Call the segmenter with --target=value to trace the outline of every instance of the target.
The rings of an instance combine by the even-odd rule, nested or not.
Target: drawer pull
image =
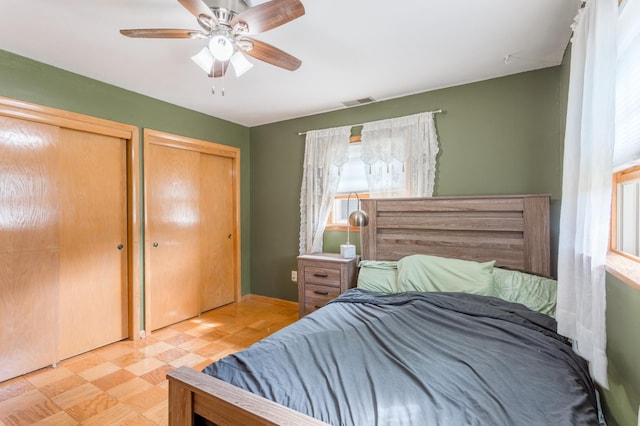
[[[316,305],[314,307],[315,309],[319,309],[323,306]]]
[[[323,295],[327,296],[328,294],[329,296],[329,292],[325,291],[323,291],[313,290],[314,294]]]
[[[313,276],[323,278],[327,278],[329,275],[326,273],[314,273]]]

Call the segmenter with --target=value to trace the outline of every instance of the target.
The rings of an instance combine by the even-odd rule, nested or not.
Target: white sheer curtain
[[[612,162],[614,142],[616,38],[617,0],[589,0],[579,12],[573,26],[570,78],[564,152],[562,202],[559,239],[557,316],[559,333],[573,339],[575,351],[589,361],[593,378],[603,386],[608,386],[607,370],[605,315],[606,300],[605,283],[605,262],[608,245],[611,198]]]
[[[322,251],[323,233],[330,213],[332,202],[336,194],[342,167],[348,159],[348,150],[351,125],[329,129],[308,131],[306,135],[303,175],[300,199],[300,230],[299,251],[301,255]]]
[[[361,135],[362,159],[365,165],[370,197],[423,197],[432,196],[434,187],[436,167],[436,157],[439,149],[437,136],[434,122],[434,113],[430,112],[372,122],[364,124]]]

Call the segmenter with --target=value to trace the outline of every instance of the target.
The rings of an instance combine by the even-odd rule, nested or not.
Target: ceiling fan
[[[124,29],[119,32],[126,36],[136,38],[172,38],[209,39],[208,45],[191,58],[212,78],[225,76],[230,63],[238,77],[253,66],[243,54],[287,70],[293,71],[299,68],[302,62],[295,57],[271,45],[247,36],[267,31],[287,23],[305,14],[305,10],[300,0],[273,0],[251,7],[241,0],[204,0],[178,0],[197,20],[201,30],[173,29]]]

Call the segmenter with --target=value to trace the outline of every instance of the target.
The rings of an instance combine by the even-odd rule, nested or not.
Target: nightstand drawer
[[[328,301],[308,300],[306,300],[304,306],[305,314],[308,314],[317,310],[321,308],[326,305]]]
[[[304,279],[305,283],[319,284],[320,285],[329,286],[340,287],[340,273],[341,273],[339,268],[330,268],[322,267],[306,266],[304,269]]]
[[[326,300],[325,303],[339,296],[341,292],[339,287],[333,287],[307,284],[305,287],[305,299],[319,299]]]
[[[340,287],[331,287],[306,284],[305,289],[304,306],[307,313],[314,311],[322,307],[340,295]]]

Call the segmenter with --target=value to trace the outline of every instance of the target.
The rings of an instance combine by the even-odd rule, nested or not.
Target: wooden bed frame
[[[363,259],[378,260],[397,260],[410,254],[424,254],[484,262],[494,260],[498,266],[550,277],[549,195],[516,195],[508,196],[438,197],[424,199],[361,199],[362,209],[369,214],[369,224],[361,230]]]
[[[479,261],[497,260],[495,265],[546,276],[550,276],[549,195],[516,195],[511,196],[441,197],[415,199],[362,199],[362,207],[369,215],[369,225],[362,230],[362,258],[369,260],[396,260],[411,254],[426,254]],[[324,425],[325,423],[187,367],[181,367],[168,373],[169,387],[169,425],[192,425],[195,413],[217,425]]]

